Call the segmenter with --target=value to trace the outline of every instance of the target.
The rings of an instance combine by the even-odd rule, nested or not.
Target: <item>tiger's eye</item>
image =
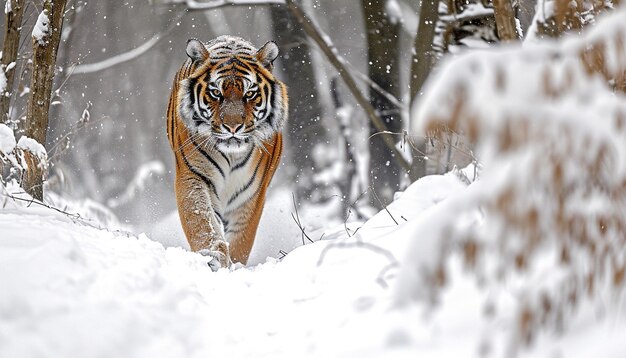
[[[246,92],[245,96],[248,98],[250,98],[254,96],[255,94],[255,92],[253,91],[249,91],[247,92]]]
[[[221,94],[221,93],[218,89],[214,89],[213,91],[212,89],[212,93],[215,97],[219,97]]]

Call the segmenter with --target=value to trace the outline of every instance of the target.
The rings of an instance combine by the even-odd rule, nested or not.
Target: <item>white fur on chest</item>
[[[256,166],[255,153],[253,153],[244,166],[233,170],[233,167],[243,159],[243,157],[235,158],[231,158],[231,165],[224,165],[224,178],[219,178],[220,183],[216,186],[219,197],[216,204],[226,219],[230,221],[232,214],[240,207],[248,202],[256,191],[256,183],[257,179],[252,179]]]

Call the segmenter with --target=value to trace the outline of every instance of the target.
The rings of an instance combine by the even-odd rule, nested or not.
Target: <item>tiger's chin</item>
[[[216,144],[216,148],[225,154],[237,156],[238,155],[242,155],[248,152],[253,145],[250,140],[245,140],[232,138],[225,140],[218,140]]]

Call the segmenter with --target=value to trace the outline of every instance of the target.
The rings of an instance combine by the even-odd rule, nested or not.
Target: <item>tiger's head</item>
[[[221,36],[205,44],[195,39],[188,40],[186,49],[190,71],[189,76],[181,81],[179,93],[179,113],[191,134],[200,136],[206,144],[213,145],[223,152],[234,154],[241,153],[247,150],[253,145],[259,145],[281,130],[286,119],[288,102],[286,86],[272,75],[273,61],[278,57],[278,46],[273,42],[268,42],[258,50],[246,40],[231,36]]]

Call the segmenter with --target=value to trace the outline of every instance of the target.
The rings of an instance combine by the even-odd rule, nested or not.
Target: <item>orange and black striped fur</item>
[[[175,191],[181,223],[192,250],[216,258],[209,263],[214,268],[228,266],[234,261],[246,264],[253,245],[268,186],[279,164],[282,148],[282,128],[287,118],[288,102],[286,86],[272,75],[272,64],[279,52],[275,43],[269,42],[257,51],[249,42],[237,37],[221,36],[207,43],[193,39],[188,42],[186,52],[189,57],[176,74],[167,111],[167,133],[176,161]]]

